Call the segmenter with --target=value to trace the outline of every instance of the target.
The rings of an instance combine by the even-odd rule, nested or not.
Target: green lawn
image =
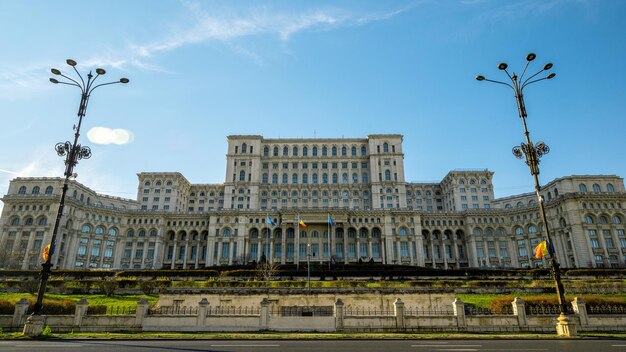
[[[101,294],[91,294],[87,295],[83,294],[52,294],[50,293],[45,295],[44,300],[58,300],[67,299],[78,302],[82,298],[86,298],[90,305],[106,305],[107,307],[134,308],[140,299],[144,298],[151,304],[158,302],[158,296],[154,295],[115,295],[108,297]],[[31,299],[36,299],[37,295],[26,293],[0,293],[0,300],[12,300],[17,301],[22,298]]]

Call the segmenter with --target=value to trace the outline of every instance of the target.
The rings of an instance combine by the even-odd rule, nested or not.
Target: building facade
[[[257,262],[264,260],[284,264],[311,262],[324,264],[368,261],[439,268],[492,267],[517,268],[547,266],[547,260],[534,258],[533,248],[545,238],[534,192],[494,200],[491,170],[452,170],[438,183],[411,183],[406,181],[401,135],[370,135],[361,139],[266,139],[261,136],[229,136],[225,182],[221,184],[192,184],[178,172],[139,173],[137,200],[102,195],[75,181],[71,181],[60,226],[53,262],[57,268],[76,269],[92,268],[111,269],[196,268]],[[542,193],[555,248],[563,267],[624,267],[626,262],[626,194],[622,178],[616,175],[563,176],[544,185]],[[39,268],[42,248],[50,242],[63,182],[62,178],[17,178],[11,181],[0,220],[0,267],[27,269]]]

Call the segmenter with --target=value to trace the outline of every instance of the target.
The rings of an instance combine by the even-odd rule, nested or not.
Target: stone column
[[[260,319],[260,327],[258,327],[262,330],[267,330],[269,327],[269,307],[270,303],[268,299],[264,298],[261,302]]]
[[[199,306],[197,320],[197,326],[204,326],[205,324],[207,314],[208,304],[209,304],[207,299],[205,298],[201,298],[203,299],[199,302]]]
[[[461,330],[465,330],[467,325],[466,324],[464,306],[464,304],[460,299],[456,298],[453,302],[453,312],[457,319],[457,325],[460,331]]]
[[[341,299],[337,299],[334,306],[335,326],[336,331],[343,331],[344,327],[344,304]]]
[[[527,323],[525,309],[525,304],[523,300],[518,297],[517,297],[512,301],[513,315],[517,315],[518,319],[518,325],[520,328],[525,327],[527,327]]]
[[[12,326],[18,326],[22,324],[22,320],[27,313],[29,306],[29,302],[25,298],[21,298],[16,304],[15,306],[13,318],[12,322]]]
[[[75,312],[73,325],[78,327],[81,325],[83,317],[87,314],[88,306],[89,306],[88,302],[85,298],[81,298],[79,302],[78,301],[75,308]]]
[[[394,303],[394,311],[396,319],[396,328],[400,329],[404,329],[404,312],[405,308],[404,306],[404,302],[402,302],[400,298],[397,298],[395,302]]]
[[[558,318],[558,321],[556,325],[557,336],[564,336],[569,337],[577,335],[577,325],[569,320],[568,315],[561,313]]]
[[[149,305],[149,304],[145,298],[142,298],[137,304],[136,314],[135,325],[140,327],[144,324],[143,323],[144,318],[148,315]]]

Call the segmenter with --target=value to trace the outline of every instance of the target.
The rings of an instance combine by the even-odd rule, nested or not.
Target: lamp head
[[[52,73],[56,75],[60,75],[61,73],[61,71],[55,68],[53,68],[51,69],[51,73]]]
[[[71,59],[67,59],[66,62],[69,65],[73,67],[77,65],[77,62],[75,60]]]
[[[474,78],[479,81],[484,81],[485,79],[485,77],[481,75],[479,75]]]
[[[54,84],[58,84],[59,82],[57,79],[53,78],[49,78],[49,81]]]
[[[530,53],[526,56],[526,60],[529,62],[532,61],[536,58],[536,54],[534,53]]]
[[[119,82],[124,84],[129,83],[129,79],[127,78],[121,78],[119,81]]]
[[[506,63],[501,63],[498,65],[498,69],[502,70],[506,70],[508,66]]]
[[[549,63],[545,65],[543,69],[546,70],[548,70],[552,68],[553,66],[553,64],[551,63]]]
[[[555,77],[556,75],[556,73],[551,73],[545,78],[547,79],[551,79]]]
[[[99,75],[103,75],[107,72],[105,70],[101,68],[97,68],[96,71],[97,74]]]

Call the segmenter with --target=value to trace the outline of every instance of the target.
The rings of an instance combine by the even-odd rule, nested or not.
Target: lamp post
[[[91,93],[97,88],[102,86],[120,83],[126,84],[130,81],[126,78],[122,78],[116,81],[94,85],[98,77],[103,75],[107,72],[101,68],[97,68],[95,77],[90,70],[86,81],[76,68],[77,62],[71,59],[65,61],[78,75],[79,81],[65,75],[59,70],[55,68],[50,69],[52,74],[62,77],[69,81],[61,81],[55,78],[49,78],[50,82],[57,84],[63,84],[78,87],[81,91],[81,99],[78,112],[78,124],[74,126],[74,139],[73,143],[69,141],[57,143],[55,146],[55,150],[60,157],[65,157],[65,164],[64,181],[58,210],[54,226],[47,257],[42,265],[37,300],[34,306],[33,315],[40,315],[43,308],[43,300],[48,279],[50,275],[53,264],[51,262],[56,244],[56,239],[65,204],[65,199],[69,184],[70,178],[75,177],[74,168],[77,164],[79,160],[90,158],[92,154],[90,148],[85,146],[78,144],[82,122],[85,115]]]
[[[566,335],[570,336],[575,334],[575,325],[573,324],[568,326],[568,307],[564,297],[564,290],[560,274],[560,266],[558,262],[546,216],[543,200],[541,193],[541,186],[538,179],[540,158],[544,155],[549,153],[550,149],[545,143],[541,141],[534,143],[531,141],[526,121],[527,115],[523,94],[525,88],[529,85],[537,82],[554,78],[556,74],[552,72],[540,78],[535,78],[540,74],[549,70],[553,67],[553,63],[547,63],[542,69],[526,78],[524,78],[527,69],[532,61],[536,58],[536,54],[530,52],[526,57],[526,64],[519,78],[514,72],[512,76],[507,70],[508,66],[506,63],[499,63],[498,69],[504,71],[508,77],[511,83],[488,79],[481,75],[476,76],[476,80],[495,83],[507,86],[512,89],[516,100],[519,116],[522,121],[524,131],[525,139],[519,146],[515,146],[512,151],[514,156],[519,159],[525,158],[525,161],[529,168],[534,180],[534,184],[540,212],[541,219],[544,225],[550,259],[552,275],[555,283],[559,306],[560,314],[557,326],[557,332],[561,335]]]

